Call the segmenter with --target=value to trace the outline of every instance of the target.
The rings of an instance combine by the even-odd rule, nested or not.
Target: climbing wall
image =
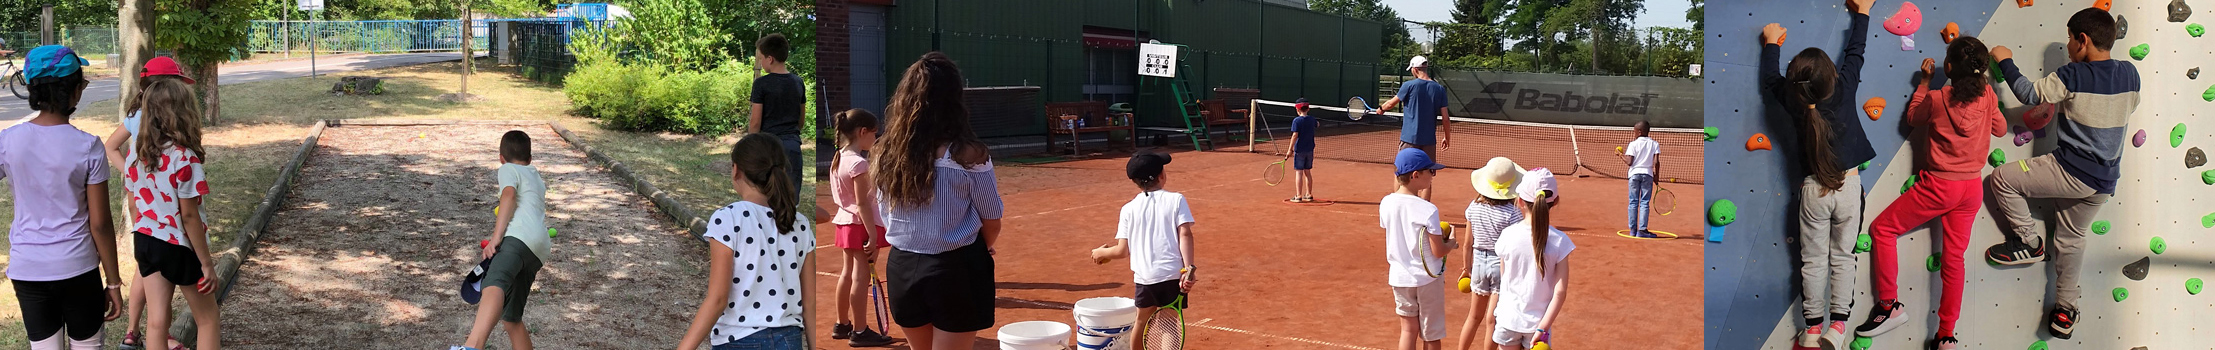
[[[2114,0],[2110,9],[2125,20],[2125,33],[2115,46],[2114,58],[2133,62],[2142,76],[2141,103],[2128,126],[2131,132],[2145,131],[2143,146],[2125,145],[2123,175],[2115,197],[2096,217],[2111,229],[2088,238],[2080,278],[2082,315],[2072,340],[2047,336],[2041,316],[2050,303],[2050,262],[2008,267],[1988,266],[1981,257],[1985,249],[2004,240],[1990,208],[1981,211],[1969,244],[1963,313],[1956,327],[1963,346],[1973,349],[2126,349],[2215,349],[2215,292],[2190,293],[2188,279],[2215,280],[2215,227],[2215,180],[2215,166],[2187,160],[2192,148],[2215,151],[2215,104],[2202,97],[2215,98],[2215,77],[2187,77],[2192,68],[2215,70],[2215,37],[2193,37],[2189,23],[2215,24],[2215,0],[2190,0],[2189,18],[2171,23],[2169,0]],[[1734,169],[1709,174],[1711,181],[1735,186],[1710,186],[1707,200],[1729,200],[1738,209],[1731,224],[1711,227],[1705,257],[1706,349],[1790,349],[1800,324],[1795,194],[1801,179],[1788,174],[1797,162],[1791,121],[1762,113],[1768,103],[1757,92],[1761,26],[1777,22],[1789,30],[1781,61],[1812,45],[1838,56],[1850,18],[1840,1],[1784,1],[1712,0],[1708,8],[1706,123],[1716,137],[1704,152],[1709,169]],[[1876,96],[1891,101],[1879,120],[1859,119],[1879,154],[1861,175],[1868,194],[1864,222],[1878,214],[1902,193],[1913,166],[1900,116],[1912,87],[1910,80],[1924,57],[1943,61],[1944,44],[1938,32],[1949,23],[1991,45],[2008,45],[2027,78],[2039,78],[2065,63],[2066,20],[2093,0],[2041,1],[2023,8],[2014,0],[1916,2],[1925,23],[1912,36],[1916,48],[1903,51],[1900,38],[1881,27],[1904,6],[1902,1],[1880,0],[1873,8],[1858,104]],[[1914,349],[1923,346],[1937,327],[1938,275],[1925,264],[1939,243],[1927,225],[1903,235],[1898,246],[1900,295],[1911,316],[1903,327],[1864,343],[1875,349]],[[2019,145],[2015,134],[1992,139],[2008,163],[2052,150],[2057,136],[2034,131]],[[1863,252],[1855,278],[1854,326],[1863,320],[1871,302],[1870,255]],[[2026,109],[2003,84],[1996,84],[2012,128],[2019,128]],[[1773,137],[1774,150],[1749,150],[1745,143],[1757,133]],[[2145,258],[2148,269],[2141,280],[2125,276],[2125,266]],[[2045,229],[2052,220],[2050,204],[2032,200]],[[2144,43],[2148,49],[2143,59],[2132,59],[2130,49]],[[2180,130],[2177,146],[2171,146],[2172,130]],[[2156,254],[2157,237],[2166,248]],[[2113,290],[2128,292],[2119,301]]]

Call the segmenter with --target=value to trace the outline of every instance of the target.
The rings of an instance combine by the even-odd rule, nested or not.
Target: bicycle
[[[24,87],[25,83],[22,76],[22,70],[17,66],[13,60],[7,60],[7,57],[13,55],[14,51],[0,50],[0,76],[5,76],[4,81],[0,81],[0,86],[2,86],[19,99],[27,99],[28,97]]]

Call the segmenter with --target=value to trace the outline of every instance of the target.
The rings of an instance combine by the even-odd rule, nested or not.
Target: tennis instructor
[[[1381,105],[1381,111],[1390,111],[1404,103],[1407,107],[1401,120],[1402,126],[1399,148],[1417,148],[1438,160],[1444,157],[1436,151],[1441,148],[1450,148],[1450,114],[1448,110],[1448,96],[1444,87],[1433,80],[1427,70],[1427,58],[1416,56],[1410,60],[1408,69],[1416,79],[1403,83],[1395,96]],[[1429,189],[1420,191],[1419,196],[1427,200],[1431,198]]]

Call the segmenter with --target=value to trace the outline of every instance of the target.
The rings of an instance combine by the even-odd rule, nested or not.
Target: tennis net
[[[1481,167],[1492,157],[1506,157],[1526,168],[1547,167],[1558,175],[1585,175],[1627,179],[1628,166],[1615,149],[1636,138],[1631,127],[1571,125],[1456,117],[1451,119],[1451,143],[1432,156],[1438,162],[1451,168],[1470,169]],[[1319,120],[1314,157],[1355,162],[1390,163],[1399,148],[1399,136],[1402,114],[1397,112],[1373,113],[1354,121],[1345,107],[1325,106],[1310,102],[1309,115]],[[1704,133],[1699,129],[1653,128],[1648,135],[1660,144],[1660,181],[1667,182],[1704,184],[1701,150],[1704,145]],[[1291,102],[1256,99],[1249,107],[1257,118],[1250,134],[1251,151],[1280,154],[1291,150],[1289,127],[1297,115]],[[1381,101],[1376,101],[1368,107],[1381,107]]]

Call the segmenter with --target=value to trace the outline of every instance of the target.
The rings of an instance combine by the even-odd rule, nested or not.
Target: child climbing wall
[[[1978,213],[1970,239],[1964,303],[1957,329],[1967,348],[2203,348],[2215,321],[2215,296],[2200,289],[2203,280],[2215,280],[2215,165],[2206,164],[2206,151],[2215,150],[2215,79],[2198,77],[2202,65],[2215,65],[2215,38],[2205,37],[2205,24],[2215,20],[2215,0],[2033,0],[1908,2],[1881,0],[1874,6],[1858,96],[1840,96],[1877,111],[1858,119],[1878,154],[1860,175],[1868,195],[1862,217],[1869,218],[1897,199],[1912,177],[1912,130],[1899,121],[1905,102],[1922,59],[1942,59],[1946,40],[1954,35],[1975,36],[1990,46],[2007,46],[2024,79],[2042,79],[2070,61],[2066,20],[2083,8],[2105,6],[2119,27],[2111,58],[2131,64],[2140,76],[2139,103],[2123,127],[2129,135],[2119,154],[2120,172],[2113,195],[2092,219],[2077,274],[2079,316],[2070,339],[2055,338],[2048,329],[2047,312],[2055,305],[2053,261],[2008,266],[1977,262],[1985,250],[2009,236],[1990,205]],[[1724,0],[1708,4],[1706,125],[1716,131],[1716,146],[1704,148],[1708,166],[1735,169],[1707,191],[1711,219],[1706,254],[1707,349],[1793,349],[1793,336],[1800,328],[1796,214],[1801,145],[1791,122],[1762,113],[1777,106],[1757,93],[1761,27],[1774,22],[1792,29],[1782,46],[1790,53],[1806,47],[1839,50],[1849,21],[1844,2]],[[1855,348],[1908,349],[1924,347],[1938,320],[1932,308],[1938,296],[1927,259],[1939,243],[1929,224],[1900,238],[1900,298],[1909,306],[1903,332],[1852,342]],[[2048,110],[2025,107],[2007,81],[1994,84],[2011,130],[1992,141],[1991,162],[2005,166],[2052,152],[2063,142]],[[2036,233],[2052,238],[2060,227],[2053,201],[2030,199]],[[1855,311],[1872,304],[1867,278],[1856,278]],[[1859,271],[1871,271],[1869,254],[1858,254]],[[1853,324],[1870,316],[1856,313]]]

